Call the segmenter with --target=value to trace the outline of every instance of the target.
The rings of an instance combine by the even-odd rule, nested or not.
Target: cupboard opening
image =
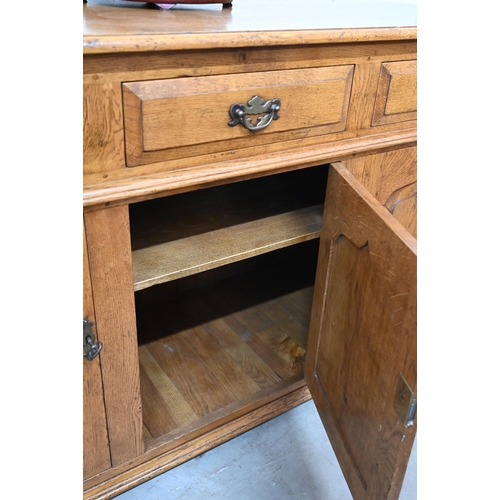
[[[145,448],[150,449],[167,442],[199,435],[305,385],[303,374],[328,167],[325,165],[129,205],[130,217]]]

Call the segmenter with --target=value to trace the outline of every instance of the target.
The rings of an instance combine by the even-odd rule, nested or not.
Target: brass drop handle
[[[258,96],[254,96],[248,101],[247,105],[243,104],[232,104],[229,110],[231,121],[227,124],[230,126],[235,126],[240,123],[248,130],[255,133],[266,128],[274,120],[279,120],[278,112],[281,108],[281,101],[278,99],[273,99],[265,102],[264,99]],[[263,113],[267,113],[263,116],[259,116],[255,125],[247,115],[262,115]]]
[[[93,333],[91,328],[94,323],[86,318],[83,321],[83,344],[84,350],[83,357],[90,361],[94,359],[100,352],[103,346],[102,342],[96,342],[94,333]]]

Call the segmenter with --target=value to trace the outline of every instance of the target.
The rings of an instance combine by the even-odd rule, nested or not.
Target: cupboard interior
[[[206,189],[130,205],[130,213],[144,436],[146,450],[188,436],[195,437],[305,385],[303,374],[328,167],[325,165]]]

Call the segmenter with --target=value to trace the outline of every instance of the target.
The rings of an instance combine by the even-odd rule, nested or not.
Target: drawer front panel
[[[379,80],[372,124],[374,126],[400,122],[416,119],[417,107],[417,63],[415,59],[412,61],[403,61],[383,63],[381,66],[381,71]]]
[[[133,166],[165,160],[260,145],[289,139],[342,131],[345,129],[353,70],[353,66],[342,66],[239,74],[127,83],[123,84],[127,166]],[[229,110],[233,104],[248,105],[248,100],[257,95],[266,101],[279,98],[281,104],[277,119],[271,121],[268,127],[255,133],[248,130],[241,125],[229,126],[230,119]],[[257,116],[252,116],[252,125],[257,124]]]

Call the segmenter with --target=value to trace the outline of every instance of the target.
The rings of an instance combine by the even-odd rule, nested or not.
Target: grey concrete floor
[[[313,402],[309,401],[212,450],[177,467],[119,496],[115,500],[203,500],[207,499],[228,500],[293,500],[297,499],[324,500],[353,500],[346,484]],[[416,440],[399,500],[416,500]]]

